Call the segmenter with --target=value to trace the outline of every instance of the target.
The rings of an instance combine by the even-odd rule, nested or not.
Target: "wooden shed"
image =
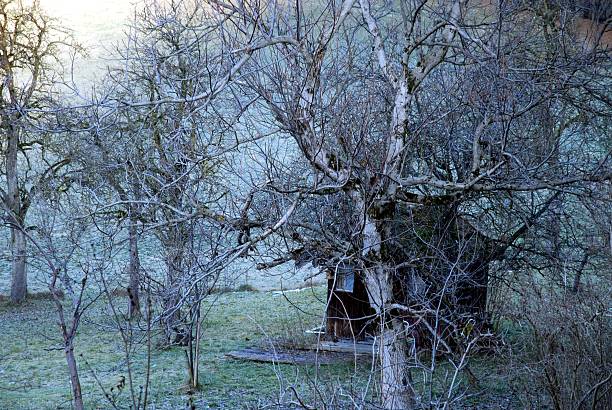
[[[347,339],[362,340],[374,333],[375,327],[374,323],[375,319],[374,311],[370,306],[366,289],[357,271],[353,267],[347,265],[327,270],[328,292],[328,305],[326,313],[326,322],[325,337],[332,340]]]

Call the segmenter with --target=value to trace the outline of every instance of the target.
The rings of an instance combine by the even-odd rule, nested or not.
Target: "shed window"
[[[354,281],[355,277],[354,272],[350,271],[348,272],[339,273],[337,277],[336,286],[336,291],[350,292],[352,293],[354,289]]]

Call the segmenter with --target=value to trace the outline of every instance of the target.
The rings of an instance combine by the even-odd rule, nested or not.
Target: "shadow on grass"
[[[40,292],[28,293],[26,298],[23,302],[16,304],[12,303],[10,296],[6,295],[0,295],[0,305],[25,305],[29,302],[44,300],[49,301],[55,300],[51,291],[46,291]],[[59,290],[56,290],[55,293],[60,299],[64,299],[65,296],[63,291]]]

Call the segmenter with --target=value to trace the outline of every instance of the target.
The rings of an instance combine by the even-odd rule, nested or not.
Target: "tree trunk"
[[[59,269],[53,268],[53,274],[49,289],[53,297],[59,319],[59,323],[64,343],[64,351],[68,367],[73,396],[74,408],[77,410],[84,410],[82,393],[76,360],[74,353],[74,346],[73,342],[81,315],[81,313],[78,309],[74,311],[72,325],[69,331],[64,314],[64,308],[59,298],[56,286],[56,282],[58,278]],[[84,293],[80,293],[78,304],[80,305],[81,298]]]
[[[181,324],[181,316],[180,303],[186,274],[189,270],[188,258],[189,246],[193,233],[190,226],[190,222],[171,223],[159,236],[164,249],[167,272],[165,280],[165,287],[162,298],[163,308],[162,323],[168,342],[173,344],[172,337],[177,335],[179,340],[186,330]],[[187,189],[183,179],[180,183],[176,183],[166,197],[166,201],[175,208],[184,210],[183,198]],[[183,175],[185,171],[184,165],[179,163],[171,164],[165,163],[165,167],[172,170],[173,175]],[[171,220],[176,216],[172,213],[165,213],[166,220]]]
[[[131,220],[129,227],[129,249],[130,255],[128,271],[129,275],[129,280],[128,295],[129,299],[128,314],[130,318],[139,316],[141,312],[139,296],[140,280],[140,264],[138,246],[138,235],[136,221]]]
[[[27,281],[26,258],[26,236],[20,228],[12,227],[11,230],[12,271],[11,294],[11,301],[14,303],[20,303],[25,300],[27,293]]]
[[[572,288],[572,292],[575,294],[579,292],[581,288],[581,280],[582,274],[588,262],[589,256],[588,252],[584,252],[580,265],[576,271]]]
[[[162,320],[166,337],[168,342],[172,342],[172,338],[177,331],[181,332],[185,329],[178,329],[181,321],[180,310],[177,306],[180,300],[181,284],[185,271],[185,254],[189,236],[184,226],[178,225],[171,228],[166,237],[162,242],[165,249],[166,255],[167,276],[165,282],[165,286],[163,298],[163,307],[164,311]]]
[[[8,136],[6,158],[7,196],[8,203],[6,204],[10,211],[11,233],[12,274],[11,293],[11,300],[14,304],[24,302],[27,292],[26,257],[26,237],[23,231],[24,225],[24,217],[22,217],[21,202],[18,181],[18,169],[17,165],[18,145],[18,134],[16,130],[9,126],[7,132]]]
[[[370,298],[370,302],[381,318],[381,332],[379,346],[379,362],[381,369],[381,391],[382,405],[384,409],[416,409],[416,403],[413,390],[409,363],[410,359],[410,351],[406,332],[401,320],[393,317],[387,318],[385,305],[393,303],[393,275],[392,271],[381,268],[366,270],[366,285]]]
[[[77,366],[74,354],[74,348],[70,339],[65,342],[65,350],[66,358],[69,371],[73,395],[74,405],[75,410],[83,410],[84,408],[81,387],[78,372]]]
[[[412,387],[412,379],[408,360],[410,359],[410,349],[406,339],[406,334],[401,320],[395,319],[390,319],[391,327],[382,336],[381,341],[380,362],[382,370],[382,378],[381,382],[382,390],[383,408],[388,409],[412,409],[417,408]]]
[[[394,294],[393,290],[394,278],[394,270],[387,268],[382,259],[383,255],[382,249],[383,237],[382,229],[366,215],[364,223],[364,231],[363,252],[367,260],[381,261],[378,265],[365,270],[365,282],[371,305],[381,319],[381,332],[379,348],[379,363],[381,367],[381,393],[382,405],[384,409],[402,409],[407,410],[416,408],[416,401],[414,392],[411,385],[410,363],[410,350],[408,344],[407,335],[401,319],[391,317],[386,305],[394,304]]]

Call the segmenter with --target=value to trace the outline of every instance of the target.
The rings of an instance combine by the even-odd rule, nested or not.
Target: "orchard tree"
[[[15,303],[23,302],[27,293],[27,271],[26,267],[27,243],[25,232],[27,228],[26,217],[34,196],[68,161],[47,152],[45,148],[53,134],[44,126],[45,116],[41,112],[56,106],[57,86],[61,84],[62,52],[76,50],[67,33],[41,10],[38,2],[25,3],[20,0],[11,1],[2,0],[0,4],[0,126],[1,174],[4,188],[0,188],[0,203],[11,233],[10,243],[12,262],[11,299]]]
[[[202,299],[215,281],[219,269],[201,270],[222,253],[226,245],[221,242],[229,225],[224,223],[221,230],[211,230],[211,223],[216,226],[226,206],[224,181],[218,175],[225,158],[239,143],[232,128],[242,109],[231,99],[216,101],[237,68],[226,62],[226,50],[220,48],[222,33],[218,28],[220,22],[204,5],[197,2],[177,1],[166,4],[147,2],[137,13],[124,44],[118,46],[120,64],[110,67],[104,86],[99,88],[87,123],[88,127],[75,153],[87,179],[105,181],[92,185],[93,198],[98,202],[93,212],[102,218],[110,216],[127,223],[130,253],[129,282],[130,309],[137,312],[139,304],[139,290],[143,268],[138,256],[138,243],[144,232],[151,235],[159,245],[164,267],[161,281],[157,278],[154,290],[162,310],[160,318],[167,341],[171,344],[183,326],[181,311],[187,299],[194,299],[190,292],[197,291],[196,302]],[[209,217],[199,218],[204,213]]]

